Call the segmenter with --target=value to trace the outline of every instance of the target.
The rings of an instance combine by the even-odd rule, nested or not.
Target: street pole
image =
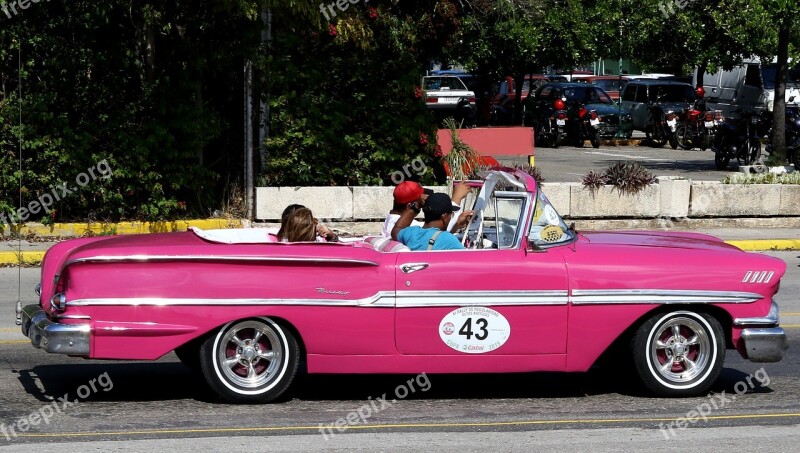
[[[245,184],[245,196],[247,215],[248,220],[253,220],[253,194],[254,190],[253,173],[253,115],[252,86],[253,76],[252,61],[246,59],[244,67],[244,100],[245,104],[244,113],[244,162]]]

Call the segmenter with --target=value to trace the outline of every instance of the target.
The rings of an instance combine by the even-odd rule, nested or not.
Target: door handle
[[[429,267],[429,263],[409,263],[401,266],[401,269],[404,273],[409,274],[418,271],[423,270]]]

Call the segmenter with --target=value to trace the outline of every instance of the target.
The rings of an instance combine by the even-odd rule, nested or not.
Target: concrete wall
[[[681,218],[714,218],[800,216],[800,185],[730,185],[717,182],[693,182],[689,180],[669,177],[659,177],[658,182],[635,195],[625,195],[612,186],[603,187],[594,193],[579,183],[545,183],[543,190],[560,214],[566,217],[576,219],[626,219]],[[384,219],[392,204],[392,187],[261,187],[256,189],[256,220],[261,221],[276,221],[285,207],[293,203],[303,204],[311,209],[317,218],[333,221],[376,221]],[[446,191],[446,187],[434,187],[435,191]]]

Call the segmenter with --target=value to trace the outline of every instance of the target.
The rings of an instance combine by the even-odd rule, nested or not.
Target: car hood
[[[580,235],[591,245],[611,245],[637,247],[649,247],[708,250],[740,251],[737,247],[726,243],[720,239],[713,236],[699,233],[679,232],[629,231],[604,232],[596,232],[584,233]]]
[[[598,114],[602,116],[619,114],[620,110],[617,106],[599,103],[594,104],[589,104],[585,106],[586,109],[591,110],[595,110]],[[627,114],[630,112],[626,109],[624,107],[621,111],[623,115]]]

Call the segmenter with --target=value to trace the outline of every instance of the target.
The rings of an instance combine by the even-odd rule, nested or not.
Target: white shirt
[[[381,233],[382,237],[391,238],[391,232],[397,222],[401,216],[397,214],[392,214],[390,213],[385,220]],[[411,226],[422,226],[425,225],[421,222],[416,220],[412,220]]]

